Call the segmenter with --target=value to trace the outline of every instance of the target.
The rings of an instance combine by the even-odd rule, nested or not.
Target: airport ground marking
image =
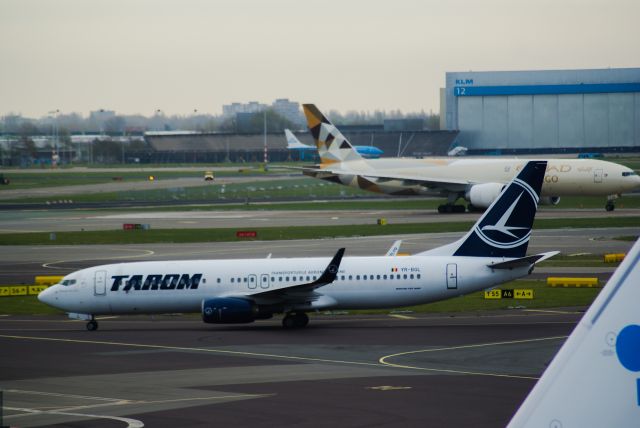
[[[64,263],[71,263],[83,261],[96,260],[112,260],[127,259],[136,258],[155,255],[155,251],[151,250],[143,249],[134,249],[118,248],[117,251],[142,252],[141,254],[128,255],[108,257],[94,258],[85,258],[70,260],[61,260],[50,262],[45,263],[40,266],[50,269],[54,269],[65,270],[69,268],[58,267],[53,265]]]
[[[575,312],[567,311],[554,310],[536,309],[524,309],[524,311],[529,312],[537,312],[553,314],[576,314],[580,312],[574,311]]]
[[[432,352],[493,346],[521,343],[525,343],[558,339],[565,339],[569,336],[559,336],[511,341],[478,344],[410,351],[388,355],[380,358],[377,363],[328,359],[308,357],[272,354],[218,349],[212,348],[200,348],[147,344],[71,339],[8,335],[0,335],[0,338],[23,340],[36,340],[69,343],[92,344],[129,347],[197,352],[254,357],[272,358],[296,361],[307,361],[336,364],[343,364],[383,368],[391,368],[417,370],[441,373],[461,374],[508,378],[535,380],[539,377],[506,374],[435,368],[420,367],[396,364],[387,362],[386,359],[404,355],[427,352]]]
[[[538,380],[540,378],[532,376],[514,375],[496,373],[478,372],[449,369],[441,369],[404,365],[391,363],[386,361],[388,359],[401,356],[420,353],[437,352],[464,349],[480,348],[485,347],[505,345],[536,342],[551,340],[565,339],[569,336],[554,336],[550,337],[527,339],[508,341],[454,346],[410,351],[392,354],[382,357],[378,360],[380,364],[392,367],[419,370],[439,372],[461,374],[475,375],[497,377]]]
[[[144,424],[142,421],[130,418],[106,415],[99,415],[67,412],[52,410],[41,410],[24,408],[4,407],[9,410],[26,412],[19,415],[4,416],[4,420],[8,419],[27,416],[38,415],[46,415],[48,414],[53,415],[72,416],[93,419],[108,419],[126,423],[128,428],[143,428]]]
[[[399,314],[389,314],[389,316],[394,318],[406,320],[411,320],[416,319],[418,318],[410,316]]]
[[[0,338],[23,340],[34,340],[58,342],[68,343],[91,344],[116,346],[158,349],[208,353],[217,354],[234,355],[252,357],[257,357],[272,358],[296,361],[307,361],[338,364],[344,364],[365,366],[381,368],[387,368],[390,366],[384,364],[368,362],[339,360],[297,356],[282,355],[240,351],[226,350],[211,348],[205,348],[185,347],[162,345],[101,341],[42,337],[30,336],[4,335],[0,335]]]
[[[55,412],[85,410],[90,408],[147,404],[157,404],[178,402],[197,401],[222,400],[231,399],[245,399],[266,397],[276,395],[274,394],[244,394],[240,393],[231,395],[225,395],[198,397],[191,397],[175,399],[157,400],[140,400],[113,398],[80,395],[74,394],[54,393],[41,391],[37,391],[13,389],[3,391],[10,393],[21,395],[38,395],[86,400],[103,401],[103,403],[50,408]],[[23,414],[21,415],[10,415],[16,418],[26,416],[29,414]],[[44,408],[30,410],[46,412]]]

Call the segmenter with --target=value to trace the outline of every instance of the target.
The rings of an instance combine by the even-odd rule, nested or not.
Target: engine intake
[[[483,208],[488,208],[501,193],[505,185],[501,183],[484,183],[473,185],[466,194],[465,197],[474,207]]]
[[[258,306],[253,301],[241,298],[230,297],[226,298],[215,298],[202,301],[202,318],[205,323],[229,324],[234,323],[250,323],[260,318]]]
[[[558,196],[551,196],[547,197],[541,197],[539,203],[541,205],[557,205],[560,201],[560,197]]]

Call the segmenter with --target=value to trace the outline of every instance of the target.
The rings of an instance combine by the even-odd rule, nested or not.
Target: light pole
[[[56,109],[48,112],[52,117],[52,137],[54,141],[54,150],[52,154],[52,167],[55,167],[60,158],[58,151],[58,115],[60,111],[59,109]]]
[[[264,115],[264,160],[263,158],[264,164],[264,170],[267,171],[268,154],[267,153],[267,110],[265,109],[263,113]]]
[[[156,126],[155,126],[157,131],[161,131],[162,125],[160,116],[164,116],[164,114],[162,110],[160,109],[156,109],[155,114],[155,118],[156,120],[154,121]]]

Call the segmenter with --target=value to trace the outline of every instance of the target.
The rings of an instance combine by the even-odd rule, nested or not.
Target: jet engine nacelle
[[[218,323],[222,324],[233,323],[249,323],[255,321],[258,317],[259,311],[257,305],[253,302],[249,300],[240,298],[228,297],[226,298],[216,298],[203,300],[202,305],[202,318],[205,323]]]
[[[466,194],[465,197],[474,207],[483,208],[488,208],[495,199],[499,196],[505,185],[501,183],[483,183],[479,184],[473,185]]]
[[[541,205],[557,205],[560,201],[560,197],[558,196],[551,196],[547,197],[541,197],[539,201],[540,206]]]

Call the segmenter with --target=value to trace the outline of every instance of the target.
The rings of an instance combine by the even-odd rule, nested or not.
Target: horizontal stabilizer
[[[526,267],[540,262],[556,255],[559,254],[559,251],[554,251],[545,253],[518,258],[503,262],[491,264],[487,266],[493,269],[511,269],[515,268]]]

